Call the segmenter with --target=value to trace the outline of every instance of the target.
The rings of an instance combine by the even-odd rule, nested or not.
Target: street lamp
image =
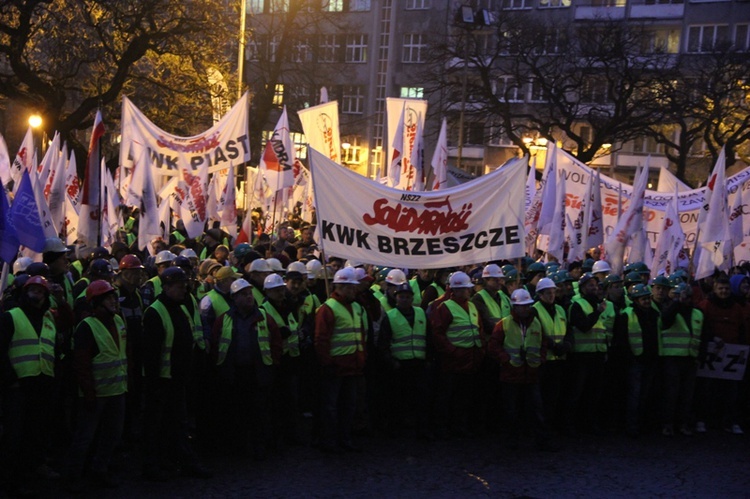
[[[33,128],[33,129],[37,129],[42,126],[43,121],[41,116],[37,114],[34,114],[29,117],[28,122],[29,126]]]

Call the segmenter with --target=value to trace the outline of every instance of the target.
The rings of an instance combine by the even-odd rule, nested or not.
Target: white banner
[[[339,162],[340,150],[341,150],[339,124],[338,105],[337,101],[329,102],[305,109],[297,111],[307,141],[311,147],[322,152],[330,159],[335,162]]]
[[[591,178],[591,169],[563,151],[558,149],[555,154],[559,178],[566,182],[567,209],[572,220],[577,216]],[[600,181],[605,234],[610,234],[617,223],[618,211],[618,198],[621,187],[622,190],[622,210],[626,211],[632,191],[632,186],[621,183],[602,173]],[[678,193],[679,219],[686,236],[686,245],[691,249],[695,243],[699,209],[705,202],[705,187]],[[675,194],[650,190],[646,190],[643,215],[647,230],[648,238],[652,248],[656,247],[657,236],[663,225],[664,212],[668,203],[672,201]],[[740,186],[745,190],[750,189],[750,169],[749,167],[726,179],[726,187],[729,197],[729,205],[733,203],[735,194]],[[750,216],[750,206],[742,205],[743,218]],[[750,217],[746,222],[750,224]]]
[[[527,163],[526,158],[511,160],[503,167],[474,181],[449,189],[424,192],[406,192],[383,186],[334,163],[317,151],[310,149],[310,158],[318,221],[317,232],[324,250],[330,255],[380,265],[414,268],[441,268],[524,256],[524,191]]]
[[[246,93],[218,123],[204,133],[191,137],[181,137],[170,134],[158,127],[145,116],[127,97],[123,96],[122,115],[122,139],[120,149],[120,160],[122,165],[129,169],[133,168],[133,157],[131,149],[133,143],[139,143],[147,148],[151,165],[155,168],[154,174],[178,176],[180,162],[188,162],[183,165],[190,171],[206,169],[211,172],[228,167],[230,163],[238,164],[250,161],[250,148],[248,130],[248,94]]]
[[[746,345],[728,344],[724,344],[721,349],[717,349],[716,344],[712,342],[708,344],[706,357],[699,366],[697,374],[698,377],[723,379],[739,381],[743,379],[747,364],[748,355],[750,352],[750,346]]]
[[[424,131],[424,124],[427,111],[427,100],[392,98],[387,98],[388,141],[387,159],[392,159],[392,147],[394,136],[398,127],[399,120],[403,110],[403,144],[401,172],[398,188],[405,189],[409,186],[415,186],[416,169],[412,167],[411,162],[413,146],[417,141],[418,128]]]

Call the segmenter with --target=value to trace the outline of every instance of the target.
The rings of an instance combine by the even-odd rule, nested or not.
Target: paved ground
[[[366,452],[359,454],[325,455],[310,447],[289,448],[263,462],[256,462],[249,458],[206,457],[205,461],[215,472],[214,478],[207,480],[176,478],[168,482],[155,484],[141,480],[137,461],[125,454],[118,457],[120,488],[114,491],[92,490],[83,497],[375,497],[709,497],[750,497],[750,436],[735,436],[715,431],[702,436],[667,439],[656,434],[635,439],[617,435],[560,439],[563,449],[558,453],[538,452],[530,442],[511,452],[496,437],[427,442],[404,439],[359,438]],[[58,483],[44,483],[45,497],[61,497]]]

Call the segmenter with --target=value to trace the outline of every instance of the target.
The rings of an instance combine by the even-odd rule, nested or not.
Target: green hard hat
[[[617,283],[622,283],[623,281],[622,277],[620,275],[616,274],[609,274],[604,280],[605,287],[606,286]]]
[[[582,263],[582,268],[584,272],[590,272],[593,268],[593,266],[595,262],[592,258],[588,258]]]
[[[626,273],[625,277],[625,281],[624,281],[626,285],[641,283],[642,281],[641,277],[639,273],[635,271],[631,271],[631,272]]]
[[[645,296],[650,296],[651,292],[646,285],[641,283],[642,284],[636,284],[629,288],[628,293],[630,298],[637,298]]]
[[[664,286],[667,287],[671,288],[673,286],[669,279],[664,275],[659,275],[652,280],[652,285]]]

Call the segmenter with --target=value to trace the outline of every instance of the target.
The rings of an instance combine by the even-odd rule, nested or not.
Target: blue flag
[[[0,260],[10,264],[18,254],[19,246],[19,242],[13,227],[9,222],[11,214],[8,199],[4,188],[0,187]]]
[[[28,171],[24,170],[21,182],[15,196],[13,203],[10,208],[10,216],[8,220],[8,225],[14,230],[19,243],[24,246],[37,252],[42,252],[45,246],[46,239]]]

